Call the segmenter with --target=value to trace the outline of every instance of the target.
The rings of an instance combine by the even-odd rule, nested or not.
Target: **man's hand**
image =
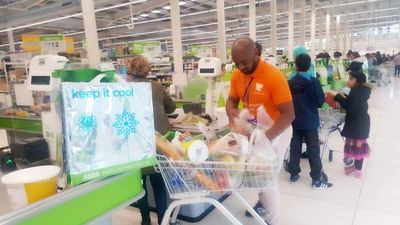
[[[275,123],[272,128],[271,128],[267,131],[265,133],[268,139],[271,141],[274,139],[290,126],[295,117],[294,109],[292,100],[288,102],[277,105],[277,107],[280,112],[280,116],[278,120]]]
[[[232,129],[234,126],[235,117],[236,118],[238,118],[240,111],[238,110],[239,100],[239,99],[234,98],[230,96],[227,101],[226,106],[227,115],[229,119],[229,124]]]

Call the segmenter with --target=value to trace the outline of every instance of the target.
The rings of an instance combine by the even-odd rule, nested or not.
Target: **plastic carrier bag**
[[[105,177],[135,169],[151,166],[155,164],[155,138],[151,83],[127,83],[121,79],[114,83],[99,83],[103,75],[99,75],[90,82],[73,83],[69,82],[61,83],[62,105],[62,116],[64,139],[63,155],[69,184],[74,185],[91,180]]]

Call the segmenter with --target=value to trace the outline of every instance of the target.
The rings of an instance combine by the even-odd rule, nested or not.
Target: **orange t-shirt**
[[[275,121],[280,117],[280,113],[276,105],[292,101],[291,93],[289,87],[288,82],[280,71],[275,67],[266,63],[260,59],[256,69],[253,73],[248,75],[244,74],[237,69],[234,72],[231,79],[230,96],[234,98],[239,98],[243,103],[244,107],[248,108],[252,114],[256,117],[256,111],[259,106],[263,105],[270,116]]]

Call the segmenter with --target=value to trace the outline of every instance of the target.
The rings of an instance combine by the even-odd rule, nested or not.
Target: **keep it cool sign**
[[[86,83],[62,83],[61,87],[62,97],[62,108],[64,139],[64,146],[63,153],[68,173],[68,180],[70,184],[75,185],[90,180],[112,175],[136,168],[140,168],[153,165],[155,161],[155,149],[154,124],[151,87],[151,83],[100,83],[96,84]]]

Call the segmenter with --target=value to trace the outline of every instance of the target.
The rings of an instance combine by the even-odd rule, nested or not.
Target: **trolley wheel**
[[[328,155],[329,162],[332,162],[333,160],[333,150],[329,150],[329,157]]]
[[[286,158],[283,162],[283,165],[286,172],[290,173],[289,168],[289,162]]]

